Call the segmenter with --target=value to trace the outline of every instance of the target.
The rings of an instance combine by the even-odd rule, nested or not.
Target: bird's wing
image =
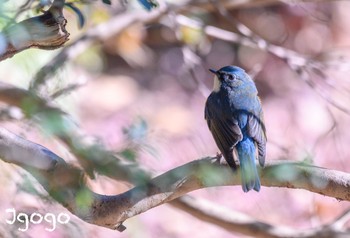
[[[232,147],[236,145],[243,138],[241,130],[238,125],[238,121],[231,115],[225,115],[222,110],[218,110],[218,105],[212,104],[207,102],[205,109],[205,119],[207,120],[208,126],[212,134],[217,145],[222,153],[226,153],[232,149]]]
[[[263,118],[263,113],[261,109],[262,108],[260,108],[257,114],[257,115],[253,113],[248,114],[248,126],[247,124],[248,132],[249,136],[252,137],[257,145],[258,151],[258,156],[259,164],[264,167],[266,152],[266,143],[267,139],[266,135],[266,131]]]

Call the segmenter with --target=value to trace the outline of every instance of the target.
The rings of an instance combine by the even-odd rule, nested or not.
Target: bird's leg
[[[223,157],[222,153],[217,152],[215,159],[216,157],[216,163],[221,164],[221,158]]]
[[[237,166],[234,160],[230,161],[232,160],[228,160],[226,161],[227,163],[234,172],[237,168]]]

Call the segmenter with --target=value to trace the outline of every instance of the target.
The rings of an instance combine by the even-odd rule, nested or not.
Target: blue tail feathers
[[[240,163],[240,167],[242,184],[242,188],[244,192],[248,192],[249,190],[254,189],[255,191],[259,191],[260,189],[260,181],[259,176],[257,170],[255,159],[256,151],[254,143],[250,138],[245,138],[237,144],[236,147]]]

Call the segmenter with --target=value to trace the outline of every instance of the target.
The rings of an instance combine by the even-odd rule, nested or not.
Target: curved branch
[[[82,171],[66,164],[64,160],[45,148],[15,135],[4,129],[0,129],[0,156],[4,161],[17,164],[32,173],[49,193],[54,198],[69,210],[85,221],[97,225],[113,229],[124,229],[122,223],[129,218],[144,212],[152,208],[171,201],[192,191],[203,188],[218,186],[227,186],[240,185],[240,172],[234,173],[227,166],[218,164],[216,158],[206,158],[193,161],[171,170],[125,192],[114,196],[108,196],[95,193],[87,188],[81,178]],[[270,187],[283,187],[303,189],[342,200],[350,201],[350,174],[296,162],[280,161],[268,162],[265,168],[260,170],[262,185]],[[91,195],[91,199],[83,205],[76,203],[75,196],[82,190]],[[25,151],[25,156],[22,157],[14,151]],[[40,161],[39,165],[32,161]],[[51,166],[41,166],[42,163]]]
[[[308,229],[298,229],[281,226],[276,226],[259,221],[240,212],[229,210],[227,208],[218,206],[202,199],[194,198],[190,196],[185,196],[171,202],[170,204],[186,212],[199,219],[219,226],[232,233],[238,233],[261,238],[287,238],[285,237],[311,238],[345,237],[349,235],[349,231],[344,226],[345,222],[349,221],[349,211],[347,211],[338,218],[337,218],[332,222],[326,225]]]

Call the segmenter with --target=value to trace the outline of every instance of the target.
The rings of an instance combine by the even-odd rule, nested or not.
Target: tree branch
[[[129,218],[144,212],[152,208],[171,201],[192,191],[203,188],[218,186],[227,186],[240,185],[240,172],[235,173],[227,166],[216,163],[216,158],[206,158],[193,161],[171,170],[125,192],[114,196],[107,196],[95,193],[86,187],[81,175],[82,171],[66,164],[62,159],[47,149],[13,134],[4,129],[0,129],[0,156],[4,161],[17,164],[32,173],[50,194],[55,199],[68,209],[86,222],[113,229],[123,228],[122,223]],[[270,187],[283,187],[303,189],[342,200],[350,201],[350,174],[296,162],[280,161],[268,162],[265,168],[260,171],[262,185]],[[85,205],[77,204],[75,200],[76,194],[83,190],[92,197]],[[25,157],[21,154],[13,153],[17,151],[25,151]]]
[[[0,82],[0,101],[7,103],[8,105],[18,107],[23,111],[27,118],[34,119],[43,129],[48,130],[45,126],[54,118],[56,127],[61,129],[51,131],[49,126],[49,133],[51,133],[62,141],[70,150],[75,156],[84,170],[90,177],[94,177],[94,171],[117,180],[127,181],[133,183],[138,180],[145,180],[149,179],[149,174],[134,163],[124,163],[116,157],[114,153],[103,148],[101,144],[90,143],[89,141],[84,140],[83,134],[77,125],[74,124],[68,114],[63,111],[49,102],[30,91],[13,86],[12,85]]]
[[[66,61],[77,56],[93,44],[107,39],[118,34],[123,30],[129,26],[138,22],[146,23],[155,20],[164,14],[169,10],[165,7],[151,13],[143,11],[128,12],[115,16],[107,22],[100,24],[95,27],[88,30],[84,35],[77,39],[68,46],[64,48],[61,52],[37,72],[32,81],[30,88],[35,90],[46,81],[49,77],[55,73],[57,69],[61,67]]]
[[[60,109],[54,106],[49,102],[48,102],[35,94],[27,90],[16,87],[12,85],[6,83],[0,82],[0,101],[1,101],[11,106],[14,106],[22,109],[26,106],[31,106],[32,110],[28,112],[24,109],[24,113],[31,113],[32,114],[37,113],[41,111],[45,111],[48,112],[53,111],[64,114],[64,112]]]
[[[6,49],[0,52],[0,61],[9,58],[22,51],[29,48],[37,48],[47,50],[55,49],[59,48],[68,41],[69,34],[65,28],[67,22],[63,15],[62,11],[64,6],[65,0],[54,0],[49,10],[41,15],[27,19],[21,22],[15,24],[3,30],[0,34],[0,40],[6,44]],[[239,8],[256,7],[285,3],[285,1],[277,0],[256,0],[236,1],[222,0],[221,3],[227,9]],[[181,7],[200,7],[209,10],[215,10],[212,4],[207,1],[194,1],[188,6],[187,4]],[[326,0],[295,0],[292,4],[307,2],[321,2]],[[136,16],[140,15],[142,17],[135,17],[143,21],[145,17],[146,13],[141,13],[137,12]],[[131,21],[134,20],[132,15],[128,15]],[[180,6],[177,10],[183,10]],[[108,29],[104,34],[110,30]],[[65,55],[66,58],[69,55]]]
[[[67,22],[63,15],[62,11],[65,0],[55,0],[49,10],[43,14],[38,16],[27,19],[6,28],[0,33],[1,38],[0,39],[7,46],[0,54],[0,61],[9,58],[22,51],[29,48],[36,48],[48,50],[60,48],[64,43],[68,41],[69,34],[65,28]]]
[[[86,34],[77,39],[68,46],[63,49],[59,54],[37,72],[32,81],[30,86],[32,90],[36,90],[68,60],[78,55],[94,43],[105,40],[120,33],[124,29],[133,24],[140,22],[145,24],[159,19],[166,13],[171,11],[177,13],[187,11],[192,8],[203,8],[211,11],[216,9],[210,1],[205,0],[203,1],[190,1],[180,5],[172,6],[163,4],[157,9],[152,11],[151,13],[143,11],[128,12],[115,16],[108,21],[88,30]],[[203,27],[206,34],[223,40],[240,42],[249,46],[259,47],[265,50],[266,42],[262,44],[257,45],[257,43],[252,41],[248,38],[242,40],[242,36],[236,37],[232,37],[233,32],[228,32],[221,29],[210,26],[205,26],[201,23],[198,22],[194,25],[200,28]],[[224,7],[228,9],[236,9],[248,7],[260,7],[277,4],[282,4],[286,1],[274,0],[253,0],[239,1],[221,0],[220,3]],[[297,55],[293,52],[281,47],[275,46],[269,44],[269,46],[267,50],[283,59],[288,55],[296,56],[292,58],[299,62],[304,63],[305,60]],[[326,1],[324,0],[296,0],[292,2],[295,4],[305,2],[313,2]],[[180,24],[191,26],[191,24],[185,19],[177,19]]]
[[[302,230],[288,227],[271,225],[257,220],[242,213],[235,211],[229,210],[225,207],[221,207],[217,204],[212,204],[211,202],[189,196],[184,196],[171,202],[170,204],[186,212],[199,219],[219,226],[232,233],[237,233],[262,238],[289,238],[293,237],[304,238],[317,238],[340,237],[345,237],[349,235],[349,231],[343,227],[345,222],[349,221],[349,210],[344,214],[329,224],[314,228]]]

